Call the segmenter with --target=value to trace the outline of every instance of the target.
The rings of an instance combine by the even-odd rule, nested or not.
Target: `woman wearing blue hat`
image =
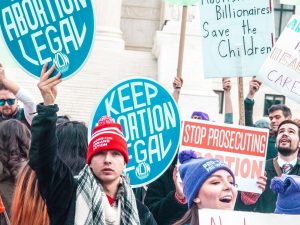
[[[189,209],[182,219],[176,222],[174,225],[182,225],[186,224],[193,225],[199,225],[198,213],[198,209],[204,208],[233,210],[237,196],[237,191],[235,183],[235,176],[228,166],[223,162],[217,159],[212,159],[198,158],[194,151],[181,151],[179,155],[179,160],[181,164],[179,167],[179,171],[183,184],[183,191],[188,204]]]

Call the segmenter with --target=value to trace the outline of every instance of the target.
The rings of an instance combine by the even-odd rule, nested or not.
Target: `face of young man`
[[[8,117],[12,116],[15,112],[17,108],[17,100],[14,101],[14,104],[10,105],[7,101],[4,101],[4,105],[0,105],[0,111],[4,116]],[[15,95],[9,91],[7,90],[0,90],[0,100],[5,100],[12,99],[16,99]]]
[[[276,146],[278,150],[279,153],[284,156],[288,156],[293,154],[293,153],[297,152],[300,146],[299,136],[298,131],[299,133],[299,129],[296,125],[288,123],[286,124],[284,124],[279,128],[276,140]]]
[[[280,123],[284,121],[284,120],[291,119],[291,117],[290,116],[286,117],[284,115],[282,110],[276,110],[276,111],[269,113],[269,117],[271,125],[271,128],[273,132],[276,132]]]
[[[199,191],[197,196],[194,200],[198,207],[199,208],[224,209],[234,210],[234,208],[237,196],[237,190],[233,181],[233,177],[225,170],[218,170],[209,177],[203,184]]]
[[[95,175],[101,182],[103,184],[107,184],[114,183],[119,184],[120,178],[120,176],[125,166],[125,161],[123,156],[120,152],[112,150],[108,150],[106,151],[102,151],[100,152],[91,159],[90,167]]]

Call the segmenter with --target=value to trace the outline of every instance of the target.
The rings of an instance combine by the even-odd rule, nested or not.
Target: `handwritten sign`
[[[200,209],[198,213],[199,215],[199,225],[270,225],[268,224],[277,225],[295,225],[300,218],[300,215],[289,215],[265,213],[261,213],[245,212],[225,210],[211,209]]]
[[[6,43],[12,55],[20,66],[27,72],[35,77],[39,77],[42,66],[48,61],[50,65],[55,64],[58,71],[62,72],[62,79],[74,74],[81,68],[88,57],[91,49],[95,30],[93,9],[91,0],[48,1],[14,0],[2,0],[0,6],[1,13],[0,22],[1,32]]]
[[[208,0],[200,0],[200,16],[202,39],[204,78],[231,76],[229,77],[240,76],[252,76],[256,74],[270,51],[274,42],[274,19],[272,1],[266,0],[246,0],[242,1],[230,0],[226,1]]]
[[[115,85],[104,95],[99,104],[95,113],[94,113],[90,130],[91,131],[101,116],[108,115],[114,118],[116,122],[120,123],[123,129],[124,135],[128,145],[129,157],[129,162],[126,167],[125,172],[129,177],[131,186],[136,187],[142,186],[151,182],[158,178],[169,166],[175,157],[178,147],[180,135],[180,120],[177,106],[171,95],[159,84],[153,80],[142,78],[132,78]]]
[[[187,120],[183,122],[180,151],[183,150],[192,149],[197,152],[199,156],[207,158],[217,158],[225,162],[231,169],[235,175],[239,190],[252,192],[261,193],[261,189],[258,188],[256,184],[258,177],[264,174],[266,150],[267,150],[268,134],[269,133],[267,129],[259,129],[225,124],[223,125],[219,125],[205,121],[197,120]]]
[[[258,74],[258,79],[275,90],[300,103],[300,59],[299,55],[300,49],[300,16],[293,16],[288,23],[285,29],[279,38],[275,45],[270,54],[261,68]]]

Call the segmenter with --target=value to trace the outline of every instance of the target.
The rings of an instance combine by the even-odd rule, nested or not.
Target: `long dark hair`
[[[71,170],[73,175],[77,175],[80,171],[85,166],[86,162],[87,149],[88,145],[87,134],[88,130],[85,124],[77,121],[71,121],[62,123],[57,126],[58,148],[58,155]]]
[[[173,224],[174,225],[183,225],[187,224],[192,225],[199,225],[198,208],[196,204],[194,202],[192,206],[187,212],[186,212],[182,218]]]
[[[19,121],[14,119],[10,119],[0,123],[0,161],[3,167],[3,171],[0,171],[0,180],[4,180],[4,179],[9,177],[16,178],[17,175],[21,166],[22,162],[28,160],[29,151],[31,139],[31,134],[28,128],[24,124]]]

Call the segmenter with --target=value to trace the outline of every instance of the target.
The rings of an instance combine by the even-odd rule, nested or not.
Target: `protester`
[[[70,121],[62,123],[57,126],[58,150],[58,155],[62,160],[69,168],[74,176],[78,174],[84,167],[86,163],[86,160],[88,144],[87,136],[88,134],[88,129],[85,124],[77,121]]]
[[[46,206],[38,190],[38,185],[35,173],[29,166],[27,163],[26,163],[20,173],[16,182],[16,186],[15,191],[13,198],[11,212],[11,225],[50,225],[47,211]]]
[[[299,200],[300,196],[300,176],[294,175],[286,175],[284,174],[280,177],[274,177],[271,181],[270,189],[277,195],[276,207],[274,212],[278,214],[289,214],[300,215],[300,204]]]
[[[278,157],[273,158],[266,161],[265,167],[267,178],[267,184],[265,189],[261,195],[259,196],[258,200],[247,205],[238,197],[235,209],[239,211],[250,211],[266,213],[270,213],[274,212],[276,203],[276,195],[271,191],[270,186],[271,179],[277,176],[281,176],[283,174],[300,175],[300,164],[297,160],[297,157],[300,146],[300,129],[298,125],[294,122],[290,120],[285,120],[278,126],[276,140],[276,147],[278,151]]]
[[[16,183],[16,188],[12,204],[11,225],[28,224],[46,225],[50,224],[46,206],[38,190],[38,186],[35,172],[26,164],[18,176],[18,179]],[[57,126],[58,150],[58,155],[71,171],[73,175],[78,175],[79,171],[84,168],[86,160],[87,150],[87,128],[83,122],[72,121],[62,123]]]
[[[46,63],[42,70],[40,80],[38,86],[41,92],[44,102],[37,106],[37,114],[33,121],[32,128],[32,143],[30,151],[30,166],[35,170],[39,186],[39,191],[45,200],[51,224],[75,224],[79,225],[88,224],[121,224],[125,225],[136,224],[156,224],[149,211],[140,209],[144,205],[139,205],[140,212],[138,212],[137,205],[133,192],[125,176],[121,175],[125,165],[129,159],[127,145],[120,124],[114,122],[110,117],[106,116],[101,118],[93,131],[91,140],[88,147],[87,164],[81,172],[74,179],[70,170],[61,160],[57,155],[58,142],[56,136],[56,124],[58,107],[55,103],[56,95],[56,87],[61,81],[59,72],[55,77],[49,78],[55,69],[53,65],[48,71]]]
[[[149,184],[147,192],[145,199],[145,203],[149,208],[158,224],[159,225],[168,225],[172,224],[179,219],[185,214],[188,209],[186,200],[183,193],[183,189],[181,180],[178,176],[177,158],[176,156],[170,167],[166,171],[163,175],[153,182]],[[196,119],[209,120],[209,115],[203,112],[197,111],[194,111],[191,116],[192,119]]]
[[[217,159],[213,159],[197,158],[196,154],[192,150],[179,152],[179,160],[181,164],[179,168],[179,172],[183,182],[183,189],[184,195],[188,203],[188,210],[181,220],[177,221],[174,225],[183,225],[187,224],[192,225],[199,225],[198,210],[204,208],[233,210],[237,195],[237,190],[235,184],[235,176],[228,166],[223,162]]]
[[[285,120],[289,120],[292,118],[292,114],[290,109],[286,106],[281,104],[277,105],[272,105],[268,110],[269,119],[271,124],[271,130],[269,135],[267,153],[266,160],[271,159],[277,156],[277,151],[275,145],[276,138],[275,135],[277,131],[278,127],[279,124]],[[261,85],[261,81],[260,83],[254,76],[253,78],[249,83],[249,92],[244,102],[245,106],[245,122],[246,126],[254,126],[253,121],[253,113],[254,101],[254,97],[256,93],[259,89]]]
[[[8,215],[10,215],[10,210],[11,202],[14,190],[15,180],[21,167],[22,163],[28,159],[31,135],[29,130],[24,124],[17,120],[11,119],[12,120],[7,120],[0,123],[0,194],[3,200],[4,205],[7,211]]]
[[[194,111],[191,116],[191,119],[197,119],[202,120],[209,121],[209,117],[208,114],[200,111]]]
[[[22,88],[20,88],[17,84],[10,80],[6,77],[4,68],[0,62],[0,122],[10,119],[15,119],[19,120],[25,124],[29,129],[32,122],[32,118],[34,117],[36,109],[36,105],[34,100],[32,96],[26,91]],[[20,108],[18,105],[18,101],[22,102],[24,108]]]

